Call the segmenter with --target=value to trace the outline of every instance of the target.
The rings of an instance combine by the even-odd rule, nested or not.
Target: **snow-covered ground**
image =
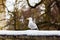
[[[0,35],[26,35],[30,36],[28,35],[33,36],[50,36],[55,35],[60,36],[60,31],[55,30],[51,31],[47,31],[46,29],[46,31],[42,30],[38,31],[40,30],[30,30],[18,31],[13,31],[9,30],[11,31],[7,30],[0,30]]]

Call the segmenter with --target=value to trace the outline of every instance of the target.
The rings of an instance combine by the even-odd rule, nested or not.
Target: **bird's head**
[[[27,18],[27,20],[32,20],[32,17],[28,17],[30,18]]]

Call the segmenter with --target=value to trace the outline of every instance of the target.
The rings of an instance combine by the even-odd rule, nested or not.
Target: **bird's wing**
[[[37,28],[37,25],[35,23],[31,22],[30,22],[28,26],[29,28],[33,29]]]

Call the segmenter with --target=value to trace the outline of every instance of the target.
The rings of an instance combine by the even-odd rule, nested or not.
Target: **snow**
[[[47,31],[46,29],[45,31],[43,30],[38,31],[40,30],[30,30],[18,31],[6,30],[0,30],[0,35],[21,35],[34,36],[46,36],[55,35],[60,36],[60,31],[55,30],[51,31]]]
[[[23,24],[24,22],[24,18],[25,17],[21,16],[20,20]]]
[[[6,0],[5,6],[6,4],[5,12],[6,10],[6,22],[9,18],[10,20],[10,16],[8,11],[13,12],[14,10],[14,8],[15,0]]]
[[[5,2],[6,8],[5,7],[6,15],[6,19],[10,19],[10,16],[8,11],[13,12],[16,7],[19,11],[21,9],[25,11],[29,8],[29,7],[26,0],[18,0],[16,5],[16,1],[15,3],[16,0],[6,0],[6,4]],[[20,1],[21,1],[21,2],[20,3]],[[26,8],[23,8],[24,7]],[[11,14],[12,14],[12,13],[11,12]]]
[[[40,7],[41,10],[45,10],[45,4],[41,4]]]
[[[5,8],[5,11],[6,11],[6,19],[10,19],[10,15],[8,14],[8,10],[11,12],[13,12],[15,8],[16,7],[18,10],[22,10],[25,11],[29,9],[29,7],[26,0],[19,0],[17,1],[17,4],[15,3],[16,0],[6,0],[6,3],[5,4],[7,8]],[[39,3],[41,0],[29,0],[29,2],[31,6],[35,6],[36,4]],[[40,9],[43,10],[41,11],[41,14],[44,14],[45,13],[45,5],[43,4],[40,6]],[[7,10],[7,9],[9,9]]]
[[[6,0],[6,4],[5,4],[8,10],[12,12],[13,10],[14,12],[14,8],[15,0]]]
[[[45,13],[45,4],[42,4],[40,5],[41,15]]]
[[[40,2],[42,0],[29,0],[29,4],[32,6],[34,6]]]
[[[45,11],[41,11],[41,15],[45,13]]]
[[[17,3],[16,8],[18,8],[18,10],[22,10],[21,9],[25,11],[28,10],[29,7],[26,0],[19,0],[17,1],[18,5]],[[20,3],[20,1],[21,1],[21,2]]]

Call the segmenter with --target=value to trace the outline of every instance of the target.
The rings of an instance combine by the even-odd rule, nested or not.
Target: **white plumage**
[[[28,20],[29,20],[28,27],[31,29],[38,29],[37,25],[34,23],[31,17],[29,17]]]

